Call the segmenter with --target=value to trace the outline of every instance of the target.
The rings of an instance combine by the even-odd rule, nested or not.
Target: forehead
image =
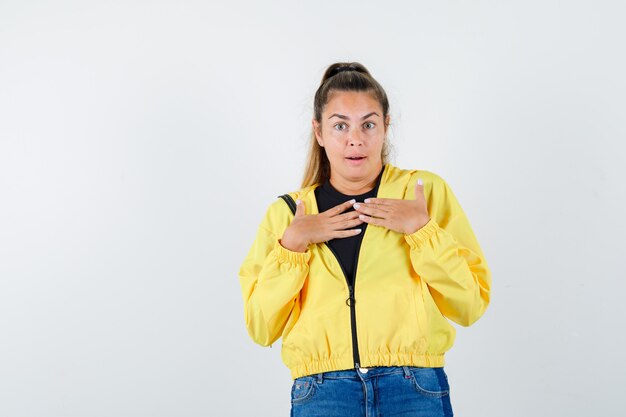
[[[362,113],[367,113],[373,111],[381,111],[381,106],[372,93],[366,92],[344,91],[334,91],[329,94],[329,99],[324,109],[323,113],[332,113],[336,112],[344,114],[354,114],[359,115]]]

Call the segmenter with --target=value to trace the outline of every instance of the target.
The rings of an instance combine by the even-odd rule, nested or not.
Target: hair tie
[[[341,72],[348,71],[356,71],[356,68],[355,68],[351,66],[343,66],[335,69],[333,76]]]

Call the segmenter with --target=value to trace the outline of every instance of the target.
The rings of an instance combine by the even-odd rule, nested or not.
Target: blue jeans
[[[419,416],[428,417],[453,416],[449,392],[447,376],[442,366],[437,368],[406,366],[363,368],[360,372],[355,369],[326,372],[296,378],[293,382],[291,393],[291,417],[350,417],[407,416],[415,417]]]

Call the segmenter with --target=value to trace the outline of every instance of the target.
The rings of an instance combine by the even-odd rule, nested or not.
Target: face
[[[320,124],[314,119],[313,126],[316,138],[325,151],[331,165],[331,178],[341,177],[340,181],[363,181],[377,175],[382,167],[382,159],[381,154],[389,118],[384,122],[380,104],[371,94],[364,92],[348,92],[340,91],[331,93],[330,99],[323,110]]]

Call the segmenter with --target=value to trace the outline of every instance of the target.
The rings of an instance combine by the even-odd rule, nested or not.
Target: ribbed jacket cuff
[[[406,241],[410,246],[412,248],[416,248],[420,246],[428,240],[434,234],[441,228],[432,217],[426,224],[416,231],[410,234],[405,234],[404,236]]]
[[[308,264],[311,254],[310,248],[303,252],[298,252],[289,250],[285,248],[280,244],[279,239],[276,239],[274,247],[274,253],[279,262],[295,264]]]

